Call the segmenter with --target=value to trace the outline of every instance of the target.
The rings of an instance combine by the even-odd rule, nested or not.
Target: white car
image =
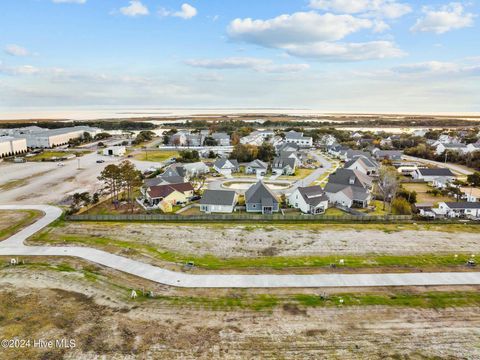
[[[65,166],[65,164],[61,162],[57,163],[58,168],[59,167],[61,167]]]

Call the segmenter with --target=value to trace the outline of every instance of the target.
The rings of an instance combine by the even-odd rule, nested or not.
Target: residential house
[[[292,130],[292,131],[287,132],[285,135],[285,141],[288,143],[292,143],[296,144],[301,147],[312,147],[313,145],[313,138],[311,137],[305,137],[302,132],[297,132]]]
[[[227,133],[223,133],[218,132],[214,133],[210,136],[217,142],[218,146],[229,146],[230,144],[230,137]]]
[[[326,151],[331,155],[338,158],[341,158],[345,156],[348,150],[350,150],[349,148],[338,144],[327,148],[329,149]]]
[[[329,199],[330,203],[348,207],[357,207],[362,208],[367,207],[371,199],[372,179],[367,175],[357,170],[345,169],[339,169],[330,176],[327,184],[324,189]]]
[[[480,151],[480,140],[475,143],[468,144],[467,147],[469,153]]]
[[[300,150],[300,146],[294,143],[288,143],[284,142],[282,143],[277,145],[276,148],[276,152],[279,156],[282,152],[296,152]]]
[[[300,209],[303,213],[308,214],[321,214],[325,212],[328,207],[329,198],[320,186],[310,186],[308,187],[299,187],[288,197],[288,201],[289,205],[295,208]]]
[[[436,149],[435,151],[437,155],[441,155],[442,154],[446,151],[458,152],[459,153],[465,154],[469,152],[469,149],[466,144],[460,143],[441,143],[437,144]]]
[[[234,173],[239,171],[239,165],[237,160],[232,160],[224,158],[220,158],[215,161],[213,168],[219,173],[225,176],[231,176],[233,172]]]
[[[148,203],[152,206],[158,205],[162,201],[170,203],[171,205],[175,205],[181,203],[186,203],[193,195],[194,189],[190,183],[186,182],[187,183],[169,184],[156,186],[152,186],[147,189],[145,193],[145,197]]]
[[[435,213],[435,214],[451,218],[467,218],[480,219],[480,202],[441,202],[438,204],[438,208],[432,209]]]
[[[412,173],[413,179],[422,180],[433,185],[431,186],[442,188],[446,186],[450,183],[454,181],[455,175],[447,168],[420,168],[416,170]]]
[[[201,162],[195,162],[193,163],[186,163],[182,164],[182,165],[185,170],[186,176],[189,178],[196,177],[194,176],[202,175],[206,174],[210,172],[210,169],[205,163]]]
[[[175,146],[185,146],[187,141],[187,135],[190,133],[187,131],[178,131],[178,132],[170,136],[169,140],[169,144]]]
[[[246,136],[241,138],[240,141],[241,144],[250,145],[260,146],[263,142],[268,141],[268,140],[272,142],[275,136],[274,131],[270,130],[262,130],[260,131],[255,131]]]
[[[235,191],[217,190],[206,190],[203,195],[202,199],[200,201],[200,211],[208,213],[233,213],[234,209],[237,202],[237,195]]]
[[[265,176],[267,172],[268,168],[268,164],[260,160],[256,159],[246,165],[245,169],[245,173],[248,174],[255,174],[258,176]]]
[[[163,174],[162,173],[161,177],[166,178],[181,178],[184,180],[180,182],[184,182],[188,178],[185,168],[180,164],[175,163],[167,167]]]
[[[374,151],[373,149],[373,154],[374,158],[381,161],[382,160],[399,161],[401,160],[403,155],[403,151],[395,150],[385,150],[375,149]]]
[[[370,176],[377,175],[379,167],[377,163],[370,158],[363,156],[355,156],[352,160],[348,161],[344,164],[344,169],[357,170],[365,174]]]
[[[462,198],[466,199],[467,202],[479,202],[480,200],[480,188],[470,187],[460,187],[460,191],[461,191],[463,195]]]
[[[356,157],[362,156],[368,158],[373,161],[374,161],[370,153],[366,151],[360,150],[358,150],[348,149],[343,157],[343,160],[348,161],[349,161],[355,158]]]
[[[292,175],[295,173],[296,167],[296,159],[293,157],[275,157],[272,163],[272,173],[279,175]]]
[[[279,202],[275,194],[260,180],[246,191],[245,195],[246,211],[249,212],[260,212],[263,214],[271,214],[279,211]]]

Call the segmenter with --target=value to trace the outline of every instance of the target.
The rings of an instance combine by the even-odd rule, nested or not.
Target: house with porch
[[[232,175],[232,173],[235,173],[239,171],[239,165],[237,160],[222,158],[220,158],[215,161],[213,168],[220,174],[228,177]]]
[[[438,208],[432,209],[435,214],[440,216],[444,216],[450,218],[465,218],[480,219],[480,202],[439,202]]]
[[[294,157],[275,157],[272,163],[272,173],[279,175],[294,175],[296,168],[296,158]]]
[[[245,166],[245,173],[248,174],[254,174],[258,176],[256,177],[265,176],[268,170],[268,164],[260,160],[256,159],[249,163]]]
[[[295,208],[300,209],[303,213],[315,215],[316,214],[323,214],[327,209],[329,200],[326,194],[320,186],[311,186],[307,187],[298,187],[287,199],[289,205]]]
[[[324,189],[330,203],[333,204],[348,207],[364,208],[367,207],[371,200],[372,178],[365,174],[357,170],[345,169],[339,169],[330,176],[327,184]]]
[[[235,191],[221,190],[206,190],[203,195],[200,201],[200,211],[207,213],[233,213],[238,198]]]
[[[246,191],[245,196],[246,212],[259,212],[263,214],[270,214],[275,213],[279,211],[279,201],[274,193],[266,186],[262,180],[260,180]]]

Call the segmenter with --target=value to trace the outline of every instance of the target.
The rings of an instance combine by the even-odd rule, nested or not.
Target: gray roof
[[[466,148],[467,146],[466,144],[460,143],[450,143],[446,144],[442,144],[445,148],[449,148],[453,149],[460,148]]]
[[[366,200],[369,196],[369,192],[364,188],[359,186],[355,186],[340,184],[328,183],[325,187],[325,192],[334,193],[343,192],[346,196],[352,200],[358,200],[362,201]]]
[[[220,169],[224,167],[228,160],[233,165],[238,168],[239,165],[237,160],[231,159],[221,158],[219,158],[215,161],[214,166]]]
[[[318,205],[320,202],[324,201],[328,201],[328,198],[325,193],[320,186],[310,186],[308,187],[299,187],[298,190],[305,201],[308,205],[314,206]]]
[[[234,205],[235,201],[235,195],[236,195],[235,191],[221,190],[206,190],[203,195],[202,199],[200,201],[200,205]]]
[[[285,134],[286,138],[293,139],[299,139],[303,138],[303,134],[302,132],[298,132],[291,130]]]
[[[372,180],[369,176],[362,173],[360,171],[348,169],[337,169],[335,173],[331,174],[329,177],[328,183],[331,184],[350,185],[364,188],[368,187],[372,184]]]
[[[230,139],[230,137],[227,133],[223,133],[217,132],[218,133],[213,133],[212,136],[214,139]]]
[[[275,168],[279,169],[278,168],[282,169],[288,166],[293,169],[295,168],[295,158],[281,157],[277,157],[273,160],[272,167]]]
[[[445,202],[445,203],[449,208],[454,209],[480,209],[480,202]]]
[[[374,153],[375,157],[383,158],[387,157],[392,159],[400,159],[403,154],[403,152],[402,151],[394,150],[379,150]]]
[[[270,198],[272,201],[272,203],[279,203],[276,197],[270,189],[260,180],[255,184],[248,189],[245,194],[245,199],[246,203],[263,203],[266,199]]]
[[[162,175],[162,177],[183,177],[186,175],[186,171],[184,167],[177,164],[172,164],[174,165],[169,166]]]
[[[449,168],[431,168],[433,169],[427,168],[420,168],[422,169],[418,169],[418,171],[421,175],[426,176],[445,176],[454,177],[454,175]]]
[[[291,143],[283,143],[279,145],[278,145],[276,149],[278,154],[279,153],[286,151],[290,152],[299,150],[300,148],[297,144]]]
[[[260,160],[256,159],[246,165],[253,168],[266,169],[268,168],[268,164]]]
[[[345,163],[344,168],[347,168],[354,164],[355,162],[359,161],[363,164],[365,168],[377,168],[378,166],[378,164],[369,158],[366,157],[362,155],[358,155],[356,156],[355,156],[350,160]]]

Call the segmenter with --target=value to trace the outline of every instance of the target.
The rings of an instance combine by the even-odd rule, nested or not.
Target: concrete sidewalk
[[[206,275],[194,275],[171,271],[99,250],[85,247],[50,247],[46,246],[30,247],[23,245],[23,241],[55,220],[62,214],[61,210],[52,206],[13,206],[0,206],[0,210],[11,210],[32,209],[41,210],[46,214],[43,218],[6,240],[0,243],[0,256],[68,256],[80,258],[133,275],[163,284],[172,286],[192,288],[282,288],[286,287],[299,288],[346,287],[420,286],[447,285],[480,285],[480,272],[415,273],[377,274],[322,274],[300,275],[222,275],[218,274]]]

